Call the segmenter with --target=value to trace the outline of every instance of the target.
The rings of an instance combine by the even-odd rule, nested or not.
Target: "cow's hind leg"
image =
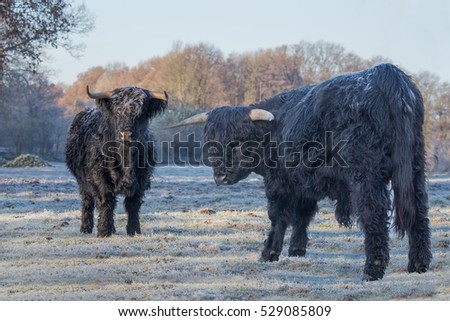
[[[82,200],[81,221],[81,225],[80,232],[83,233],[92,233],[93,229],[94,221],[94,213],[95,203],[94,199],[91,194],[82,191],[81,196]]]
[[[408,233],[409,243],[409,255],[408,272],[412,273],[413,272],[423,273],[427,271],[432,257],[430,246],[430,237],[429,220],[427,216],[428,212],[427,199],[427,194],[425,184],[425,178],[422,170],[421,172],[416,173],[414,184],[416,195],[416,214],[415,221],[411,229]]]
[[[107,193],[104,195],[98,195],[96,198],[96,205],[99,212],[97,231],[97,237],[106,237],[110,236],[115,233],[114,220],[114,210],[116,203],[116,196],[112,193]]]
[[[367,178],[362,182],[355,184],[353,192],[353,204],[356,208],[359,221],[358,221],[365,235],[365,243],[366,261],[364,269],[364,280],[370,281],[382,279],[389,260],[389,234],[388,236],[389,221],[387,213],[390,207],[390,200],[386,184],[379,179],[373,179]]]
[[[306,253],[306,249],[308,240],[307,229],[312,219],[317,211],[317,202],[313,200],[301,199],[298,204],[297,209],[296,216],[293,220],[289,251],[289,256],[304,256]]]
[[[269,217],[271,221],[271,229],[269,233],[267,238],[264,243],[264,248],[262,252],[261,259],[263,261],[278,261],[282,250],[285,232],[288,224],[286,220],[286,215],[284,206],[282,206],[280,201],[269,201]]]
[[[139,212],[142,202],[143,194],[138,192],[134,195],[130,197],[125,197],[124,204],[125,209],[128,215],[128,221],[126,229],[129,236],[133,236],[136,234],[141,234],[141,231],[139,217]]]

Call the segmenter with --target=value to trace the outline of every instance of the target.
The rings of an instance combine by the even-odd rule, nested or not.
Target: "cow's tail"
[[[394,193],[394,227],[400,236],[404,236],[405,232],[409,234],[418,216],[427,215],[427,196],[425,186],[425,170],[423,124],[424,114],[423,100],[419,91],[408,75],[393,65],[388,64],[377,67],[383,68],[379,74],[378,84],[383,92],[390,108],[392,121],[390,122],[393,136],[392,155],[392,186]]]

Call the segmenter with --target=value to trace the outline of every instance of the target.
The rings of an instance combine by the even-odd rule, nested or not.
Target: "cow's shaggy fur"
[[[204,129],[204,141],[215,141],[229,148],[212,148],[210,154],[214,159],[214,177],[224,184],[233,184],[246,177],[253,171],[264,176],[271,228],[262,253],[262,261],[277,261],[281,252],[286,228],[292,226],[289,255],[302,256],[306,253],[308,225],[318,209],[317,202],[326,197],[336,201],[336,218],[340,224],[351,227],[354,216],[365,235],[366,262],[363,275],[366,280],[382,279],[389,260],[389,212],[392,206],[387,184],[391,183],[394,194],[393,206],[395,210],[394,227],[402,237],[406,232],[409,238],[409,258],[408,271],[421,273],[427,271],[431,259],[429,221],[427,217],[427,194],[425,186],[423,121],[424,109],[421,94],[408,76],[392,64],[384,64],[356,73],[336,77],[315,86],[311,86],[280,94],[261,103],[250,106],[217,108],[209,113]],[[249,112],[255,108],[270,111],[276,118],[272,121],[250,121]]]
[[[94,222],[94,204],[99,213],[97,235],[101,237],[109,236],[115,232],[113,212],[116,204],[116,195],[124,195],[124,206],[128,215],[127,234],[131,236],[141,233],[139,218],[139,211],[145,190],[150,188],[150,179],[155,163],[153,143],[153,135],[148,128],[149,120],[166,108],[167,100],[153,98],[152,94],[147,90],[135,87],[122,87],[114,90],[111,98],[96,99],[97,107],[85,110],[76,115],[69,131],[66,146],[66,158],[67,166],[78,182],[82,201],[81,233],[92,233]]]

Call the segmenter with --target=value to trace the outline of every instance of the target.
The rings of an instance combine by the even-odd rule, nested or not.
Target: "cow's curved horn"
[[[152,98],[165,101],[168,101],[168,95],[166,91],[162,92],[158,92],[150,91],[150,94]]]
[[[96,93],[91,93],[89,90],[89,86],[86,86],[86,91],[88,96],[92,99],[108,99],[112,97],[113,95],[113,91],[104,92]]]
[[[252,121],[260,120],[267,121],[271,121],[275,118],[273,114],[265,110],[261,109],[252,109],[249,115]]]
[[[207,112],[203,112],[205,113],[201,113],[188,118],[174,125],[168,127],[164,127],[168,129],[173,128],[184,126],[197,124],[204,123],[206,122],[208,117]]]

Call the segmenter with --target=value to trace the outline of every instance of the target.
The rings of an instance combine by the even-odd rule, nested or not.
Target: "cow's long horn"
[[[192,125],[196,124],[205,123],[208,117],[207,112],[203,112],[205,113],[201,113],[188,118],[176,124],[165,128],[169,129],[183,126]]]
[[[113,95],[113,91],[104,92],[96,93],[91,93],[89,90],[89,86],[87,86],[86,89],[87,95],[92,99],[108,99],[112,97]]]
[[[275,118],[273,114],[265,110],[261,109],[252,109],[249,115],[252,121],[260,120],[267,121],[271,121]]]
[[[150,94],[152,98],[161,100],[166,101],[168,101],[168,95],[166,91],[162,92],[158,92],[150,91]]]

